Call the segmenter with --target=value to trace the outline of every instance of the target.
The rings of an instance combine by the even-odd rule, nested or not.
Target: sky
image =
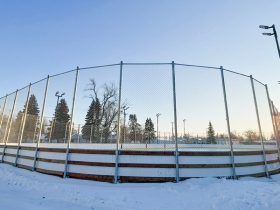
[[[280,2],[275,0],[268,1],[254,0],[243,1],[215,0],[211,1],[193,0],[179,1],[156,0],[150,1],[146,0],[136,1],[122,0],[92,1],[65,0],[57,1],[31,0],[27,1],[11,0],[2,0],[0,9],[1,71],[0,83],[1,81],[0,95],[4,95],[38,80],[50,75],[81,67],[123,62],[172,62],[213,66],[219,66],[246,74],[251,74],[256,78],[269,86],[270,94],[276,105],[280,106],[278,79],[279,81],[280,62],[273,37],[261,36],[262,30],[257,27],[261,24],[274,25],[280,30],[279,14]],[[214,121],[217,130],[225,130],[225,123],[224,110],[221,92],[221,84],[219,73],[203,73],[192,68],[188,73],[178,70],[177,76],[178,80],[177,89],[179,102],[178,107],[180,130],[182,132],[182,121],[185,117],[191,132],[204,132],[209,121]],[[153,115],[157,112],[164,112],[161,117],[163,130],[170,130],[172,118],[172,100],[170,67],[163,67],[166,70],[151,72],[153,69],[157,70],[162,67],[150,67],[141,68],[135,67],[135,71],[124,72],[124,99],[128,100],[131,105],[130,113],[140,113],[138,117],[142,124],[146,117]],[[244,80],[225,75],[229,100],[230,115],[234,130],[256,129],[256,123],[250,87]],[[99,85],[109,80],[115,82],[119,80],[115,69],[113,74],[102,72],[81,76],[84,80],[78,88],[79,98],[85,102],[80,102],[76,110],[84,110],[82,114],[76,115],[77,121],[81,123],[89,103],[85,98],[83,91],[90,76],[103,78]],[[74,72],[69,78],[57,78],[52,84],[52,91],[50,91],[48,116],[52,116],[52,109],[55,99],[53,94],[56,90],[69,91]],[[259,104],[263,118],[263,125],[265,132],[271,132],[269,117],[265,114],[265,92],[259,95]],[[42,91],[45,85],[41,84],[34,91]],[[68,103],[71,103],[71,93],[67,93]],[[145,97],[144,92],[150,93],[150,97]],[[105,80],[102,74],[107,75]]]

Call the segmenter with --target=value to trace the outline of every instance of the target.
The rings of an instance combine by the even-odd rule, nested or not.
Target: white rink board
[[[9,156],[4,156],[4,161],[11,163],[15,163],[15,159],[17,158]]]
[[[191,177],[228,177],[232,176],[232,168],[180,168],[179,173],[180,177],[188,178]]]
[[[108,167],[94,166],[89,166],[75,165],[69,164],[68,167],[68,172],[73,173],[91,174],[94,175],[106,175],[113,176],[115,173],[115,167]]]
[[[8,154],[16,154],[17,153],[17,149],[15,148],[6,148],[5,153]]]
[[[17,163],[18,164],[20,164],[26,166],[33,167],[34,161],[34,160],[25,159],[21,158],[18,158]]]
[[[182,164],[231,164],[231,157],[229,156],[179,156],[179,163]]]
[[[65,165],[63,164],[55,163],[51,163],[47,162],[37,161],[36,164],[36,168],[42,169],[56,171],[61,172],[65,171],[64,170]]]
[[[136,168],[120,167],[119,170],[119,176],[127,176],[144,177],[175,177],[175,169],[173,168]]]
[[[263,165],[259,165],[257,166],[240,167],[236,167],[236,174],[239,175],[243,175],[252,174],[261,173],[265,172],[265,166]]]
[[[66,158],[66,153],[59,153],[51,152],[39,151],[38,154],[38,156],[36,157],[41,158],[49,159],[60,160],[65,160]]]
[[[153,144],[149,145],[151,148],[145,151],[140,149],[137,153],[137,146],[145,148],[146,144],[132,144],[134,152],[120,152],[118,161],[119,165],[118,170],[118,176],[128,177],[159,178],[166,178],[175,177],[176,173],[175,165],[176,163],[176,157],[169,150],[155,149]],[[231,157],[229,152],[223,153],[226,150],[217,150],[217,145],[200,145],[202,149],[197,152],[183,153],[179,154],[179,169],[179,174],[180,178],[200,177],[228,177],[233,175],[231,165]],[[86,175],[115,176],[115,164],[116,158],[115,154],[109,154],[106,152],[98,152],[110,148],[115,149],[115,144],[71,144],[72,149],[81,149],[78,151],[70,151],[68,158],[69,161],[77,161],[76,163],[69,162],[67,166],[67,172]],[[66,144],[40,144],[40,148],[50,148],[46,151],[39,149],[36,164],[36,168],[57,172],[64,172],[65,164],[52,162],[51,160],[56,160],[65,161],[66,157],[66,151],[59,152],[51,149],[57,149],[66,148]],[[252,175],[266,172],[263,163],[263,156],[260,151],[256,156],[253,151],[260,145],[249,145],[250,150],[239,150],[245,152],[234,156],[234,160],[236,164],[245,164],[241,167],[236,167],[236,175]],[[24,166],[33,167],[34,161],[33,159],[24,158],[24,156],[34,158],[36,152],[23,147],[19,151],[20,156],[17,163]],[[8,154],[16,155],[17,150],[16,146],[15,148],[6,148],[5,152],[7,156],[4,157],[4,161],[11,163],[15,163],[15,157],[8,156]],[[273,154],[266,154],[266,161],[278,161],[278,153],[272,150]],[[274,171],[280,168],[280,164],[277,162],[268,164],[268,171]],[[189,147],[184,151],[198,151],[193,149],[195,145],[186,145]],[[260,164],[261,165],[243,166],[248,163]],[[222,147],[225,149],[225,145],[218,145]],[[169,151],[169,153],[164,153],[161,151]],[[242,145],[240,146],[248,147],[248,145]],[[101,148],[99,151],[97,147]],[[149,152],[154,150],[151,154]],[[121,164],[127,164],[126,166]]]
[[[19,155],[31,157],[34,157],[35,155],[35,151],[25,150],[21,149],[19,152]]]
[[[115,163],[115,155],[96,154],[90,154],[70,153],[69,156],[69,160],[76,161],[92,162],[109,163]]]
[[[175,156],[157,156],[139,155],[120,155],[119,158],[119,163],[126,163],[151,164],[175,164]]]
[[[276,170],[280,168],[280,163],[274,163],[272,164],[268,164],[268,169],[269,171]]]

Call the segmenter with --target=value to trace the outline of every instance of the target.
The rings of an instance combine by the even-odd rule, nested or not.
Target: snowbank
[[[237,181],[233,180],[219,179],[212,178],[190,179],[180,183],[142,184],[114,184],[61,178],[32,172],[14,167],[4,164],[0,164],[0,209],[7,210],[16,210],[20,209],[37,210],[58,209],[63,210],[86,209],[90,210],[95,209],[130,209],[151,209],[155,210],[160,209],[169,209],[214,210],[235,210],[240,209],[253,210],[278,210],[280,207],[280,175],[273,176],[272,179],[262,178],[243,178]]]

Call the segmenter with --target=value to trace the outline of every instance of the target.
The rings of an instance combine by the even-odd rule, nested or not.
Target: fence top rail
[[[31,83],[17,90],[20,91],[24,89],[29,87]]]
[[[34,85],[38,83],[47,79],[48,77],[47,75],[47,77],[39,80],[33,83],[30,84],[33,85]]]
[[[241,73],[231,70],[223,68],[223,70],[228,72],[242,76],[246,77],[250,77],[251,76]]]
[[[215,67],[207,66],[199,65],[185,64],[180,63],[176,63],[174,64],[180,66],[195,67],[200,68],[215,69],[220,69],[220,67]]]
[[[173,63],[171,62],[166,63],[164,62],[165,63],[157,62],[159,63],[155,62],[157,63],[150,62],[146,63],[136,63],[131,62],[127,63],[123,63],[123,65],[170,65]]]
[[[119,63],[115,63],[117,64],[113,64],[101,65],[96,66],[86,67],[79,68],[79,70],[93,69],[107,67],[117,66],[121,64]]]
[[[158,62],[152,63],[154,62],[150,62],[144,63],[146,62],[140,63],[142,62],[137,63],[131,62],[121,62],[119,63],[103,65],[100,65],[88,67],[84,67],[80,68],[78,67],[74,69],[70,70],[60,73],[48,76],[51,77],[49,78],[58,76],[79,70],[93,69],[107,67],[115,66],[123,65],[140,65],[138,66],[144,65],[142,66],[151,65],[172,65],[173,62]],[[208,66],[200,65],[186,64],[180,63],[173,63],[178,66],[183,66],[199,68],[214,69],[222,69],[219,67]],[[224,68],[223,70],[229,72],[246,77],[251,77],[248,75]],[[36,84],[47,79],[47,77],[44,78],[30,84],[32,85]],[[1,97],[0,98],[1,99],[2,99],[15,93],[17,91],[14,91]],[[265,84],[254,78],[255,81],[263,85],[265,85]],[[18,90],[21,90],[29,86],[30,85],[27,85],[22,88]]]
[[[253,80],[262,85],[265,86],[265,84],[258,80],[254,78],[253,79]]]
[[[7,97],[17,92],[17,90],[14,91],[6,95]]]
[[[7,95],[3,95],[5,96],[0,97],[0,101],[1,100],[6,97],[7,97]]]
[[[71,69],[73,70],[64,71],[66,72],[59,73],[52,75],[49,76],[50,78],[62,75],[76,71],[78,69]]]

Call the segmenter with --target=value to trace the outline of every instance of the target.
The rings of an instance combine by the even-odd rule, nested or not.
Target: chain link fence
[[[262,150],[266,161],[265,151],[271,149],[278,149],[280,124],[278,111],[269,97],[268,87],[250,75],[246,75],[220,67],[214,67],[180,64],[172,62],[166,63],[121,63],[116,64],[79,68],[55,75],[49,76],[1,98],[0,99],[0,142],[5,145],[12,144],[18,145],[29,144],[38,147],[51,147],[103,149],[112,149],[117,151],[124,150],[161,150],[174,151],[175,156],[179,156],[179,151],[229,151],[234,165],[234,152],[242,150]]]

